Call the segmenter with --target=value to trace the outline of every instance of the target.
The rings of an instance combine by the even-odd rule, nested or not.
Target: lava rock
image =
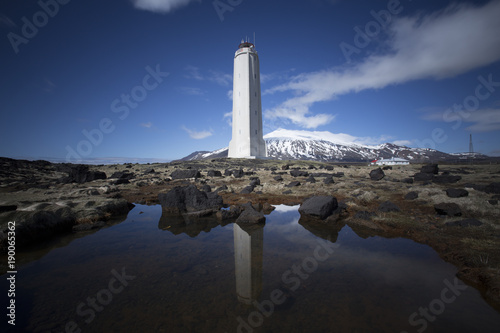
[[[195,185],[189,185],[184,187],[178,186],[166,193],[159,193],[158,198],[163,210],[172,213],[196,212],[209,210],[214,212],[220,210],[223,204],[223,201],[221,196],[214,192],[206,193],[197,189]]]
[[[222,177],[222,173],[220,171],[216,170],[209,170],[207,173],[207,177]]]
[[[375,169],[370,172],[370,176],[371,180],[375,180],[376,181],[380,180],[384,178],[385,174],[381,168],[376,168],[378,169]]]
[[[381,203],[378,208],[378,211],[383,212],[400,212],[400,208],[396,205],[390,201],[386,201],[382,203]]]
[[[418,198],[418,192],[412,191],[408,193],[407,193],[404,198],[406,200],[414,200]]]
[[[136,177],[135,176],[133,173],[132,173],[127,171],[125,172],[115,172],[108,178],[116,179],[114,178],[121,179],[125,179],[130,180]]]
[[[201,173],[197,170],[191,169],[177,169],[172,172],[171,175],[170,175],[173,180],[180,179],[194,178],[196,179],[201,177]]]
[[[267,220],[266,219],[263,213],[258,211],[253,208],[251,204],[248,204],[244,205],[244,210],[239,216],[236,220],[236,223],[241,224],[254,224],[263,223]]]
[[[446,193],[448,197],[453,198],[467,197],[469,193],[467,190],[463,189],[460,189],[450,188],[446,190]]]
[[[421,167],[421,171],[419,172],[423,173],[434,174],[438,174],[439,171],[438,164],[428,164]]]
[[[441,215],[454,216],[461,216],[462,214],[460,207],[457,204],[453,203],[440,203],[433,206],[437,214]]]
[[[401,182],[409,184],[413,184],[414,181],[413,178],[405,178],[401,180]]]
[[[485,191],[486,193],[493,194],[500,194],[500,183],[498,182],[494,182],[496,183],[492,183],[486,186]]]
[[[316,183],[316,180],[312,175],[308,177],[305,181],[306,182],[312,183]]]
[[[386,170],[392,170],[393,169],[392,166],[385,166],[381,169]]]
[[[305,200],[299,207],[299,214],[304,215],[316,216],[323,220],[332,214],[334,210],[338,208],[338,203],[336,198],[332,196],[315,196]]]
[[[252,177],[251,176],[250,181],[251,179],[250,186],[256,186],[261,185],[260,180],[260,178],[256,177]]]
[[[274,179],[276,181],[283,181],[283,179],[281,175],[277,175],[279,176],[275,176]]]
[[[232,205],[231,205],[229,209],[222,209],[217,212],[216,215],[219,220],[223,220],[236,219],[238,218],[242,211],[242,208],[238,206]]]
[[[416,173],[414,176],[414,181],[423,181],[421,182],[431,181],[433,178],[434,177],[432,173],[425,173],[419,172],[421,173]]]
[[[332,176],[328,177],[326,177],[323,181],[323,183],[328,185],[329,184],[334,184],[334,181]]]
[[[243,169],[238,169],[240,170],[233,170],[232,172],[232,176],[235,178],[241,178],[245,175],[245,171],[244,173]]]
[[[294,187],[299,186],[302,184],[298,181],[294,181],[290,182],[287,186],[286,184],[286,187]]]
[[[296,177],[308,177],[309,175],[309,173],[305,171],[297,170],[291,170],[290,173],[291,176]]]
[[[245,187],[245,189],[244,187],[240,193],[241,194],[248,194],[252,192],[253,192],[253,191],[255,187],[251,185],[248,186]]]

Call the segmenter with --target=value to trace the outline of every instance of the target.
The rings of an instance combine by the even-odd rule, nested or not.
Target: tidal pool
[[[244,229],[233,223],[221,227],[212,218],[186,225],[183,220],[162,216],[161,206],[137,205],[123,222],[84,237],[72,239],[18,268],[16,287],[16,329],[2,321],[2,331],[25,332],[398,332],[497,332],[500,325],[500,314],[484,301],[477,290],[464,284],[455,277],[456,267],[446,263],[429,247],[406,239],[358,236],[349,226],[339,225],[337,229],[327,229],[299,220],[298,207],[279,206],[267,218],[265,226]],[[8,290],[6,276],[2,275],[1,292]]]

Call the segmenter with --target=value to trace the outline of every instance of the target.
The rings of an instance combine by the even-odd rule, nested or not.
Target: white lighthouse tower
[[[234,56],[233,93],[232,139],[229,145],[228,157],[233,158],[259,158],[267,156],[266,144],[263,138],[262,123],[262,115],[259,59],[254,44],[242,41]]]

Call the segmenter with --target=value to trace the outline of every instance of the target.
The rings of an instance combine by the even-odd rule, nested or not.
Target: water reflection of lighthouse
[[[239,301],[246,304],[251,304],[253,301],[258,299],[262,291],[263,248],[263,226],[252,226],[252,228],[247,230],[242,229],[238,224],[233,223],[234,239],[235,266],[236,284],[236,291]]]

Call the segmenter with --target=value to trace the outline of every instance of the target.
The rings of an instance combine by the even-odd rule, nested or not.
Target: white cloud
[[[401,146],[409,146],[413,143],[412,142],[411,140],[396,140],[392,141],[393,144]]]
[[[463,120],[468,123],[473,123],[472,125],[466,128],[467,131],[472,132],[489,132],[496,131],[500,130],[500,109],[486,109],[482,110],[478,110],[470,113],[470,116]]]
[[[189,129],[184,126],[182,126],[182,129],[187,132],[192,139],[203,139],[209,137],[213,134],[211,129],[207,131],[208,130],[200,131],[196,131]]]
[[[141,127],[150,128],[152,127],[152,123],[150,122],[146,122],[148,123],[141,123],[140,125]]]
[[[227,93],[227,95],[228,99],[232,101],[233,99],[233,90],[229,90]]]
[[[131,0],[135,8],[154,12],[163,13],[167,13],[181,7],[185,6],[194,1],[200,2],[200,0]]]
[[[369,89],[380,89],[389,85],[400,84],[417,79],[440,79],[452,77],[500,60],[500,44],[498,38],[500,34],[500,1],[492,1],[481,8],[463,4],[456,4],[436,13],[424,16],[396,18],[388,28],[390,38],[384,48],[390,52],[382,54],[373,54],[360,63],[343,68],[336,68],[297,75],[288,83],[269,89],[264,93],[291,91],[295,95],[274,109],[266,110],[265,115],[268,119],[281,118],[290,120],[294,123],[306,128],[312,128],[329,123],[335,117],[327,114],[311,115],[310,107],[317,102],[328,101],[342,95]]]
[[[230,112],[228,112],[224,114],[223,119],[226,119],[227,124],[231,127],[232,127],[232,111]]]
[[[189,65],[184,69],[188,72],[185,76],[186,78],[201,81],[207,80],[208,81],[214,82],[222,86],[229,86],[232,82],[232,75],[228,74],[218,71],[213,70],[209,70],[207,75],[201,74],[199,67]]]

